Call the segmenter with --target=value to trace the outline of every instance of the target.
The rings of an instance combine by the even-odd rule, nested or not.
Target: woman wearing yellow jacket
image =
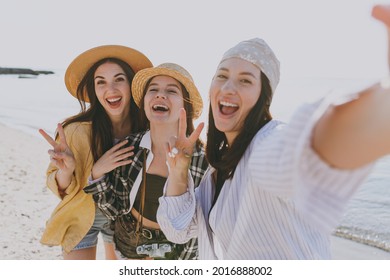
[[[53,148],[49,150],[50,162],[47,172],[47,185],[61,200],[48,221],[45,230],[41,239],[41,243],[52,246],[61,245],[64,253],[64,259],[96,259],[96,248],[99,231],[103,234],[107,259],[115,258],[112,240],[113,232],[110,230],[108,220],[96,206],[91,196],[86,194],[83,189],[86,185],[93,166],[106,173],[117,167],[132,162],[128,159],[132,154],[132,147],[121,149],[126,143],[123,139],[131,133],[146,130],[146,121],[142,119],[131,95],[131,84],[135,73],[142,69],[153,66],[148,58],[135,49],[117,45],[107,45],[90,49],[76,57],[69,66],[65,74],[65,83],[69,92],[78,99],[82,112],[65,120],[62,124],[57,125],[56,141],[41,129],[40,132]],[[111,164],[101,165],[99,159],[108,160]]]

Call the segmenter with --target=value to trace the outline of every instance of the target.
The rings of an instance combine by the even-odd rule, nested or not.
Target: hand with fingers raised
[[[191,161],[193,150],[198,139],[204,126],[204,123],[200,123],[191,135],[187,136],[186,133],[187,127],[186,116],[186,112],[183,108],[180,110],[179,125],[178,136],[173,136],[169,142],[166,147],[167,162],[169,169],[169,176],[167,189],[166,196],[182,195],[187,189],[188,169]]]
[[[56,178],[59,189],[63,191],[69,186],[75,167],[76,163],[74,155],[67,143],[64,131],[62,125],[58,123],[57,127],[58,135],[58,143],[42,129],[39,129],[40,134],[44,137],[47,142],[54,148],[47,151],[50,156],[50,162],[58,168],[58,172],[56,174]]]
[[[99,178],[118,167],[132,163],[132,159],[131,158],[134,154],[133,150],[134,148],[133,146],[127,147],[123,147],[128,143],[128,139],[120,142],[113,147],[101,156],[97,162],[94,165],[92,169],[91,175],[94,180]]]

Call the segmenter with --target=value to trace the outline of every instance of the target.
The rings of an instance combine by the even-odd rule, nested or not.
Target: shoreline
[[[0,260],[62,260],[62,249],[58,246],[52,247],[42,245],[39,241],[46,222],[52,211],[58,203],[58,199],[45,185],[45,174],[49,159],[47,151],[50,147],[46,141],[35,136],[0,123],[0,133],[2,137],[2,145],[0,145],[0,186],[1,190],[0,197],[0,210],[2,214],[0,221],[1,232],[0,237]],[[333,260],[390,260],[390,253],[380,249],[340,237],[331,236]],[[100,260],[104,259],[103,243],[99,241],[97,257]]]
[[[332,259],[335,260],[390,260],[390,252],[365,244],[349,239],[333,235],[331,237],[331,243]]]
[[[372,240],[368,238],[363,239],[357,235],[356,234],[352,234],[348,232],[344,231],[345,230],[341,227],[337,228],[334,234],[337,237],[356,242],[362,244],[372,247],[377,248],[385,252],[390,253],[390,249],[388,245],[384,242],[380,242]]]

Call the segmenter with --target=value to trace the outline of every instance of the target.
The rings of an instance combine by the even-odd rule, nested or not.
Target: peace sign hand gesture
[[[76,163],[74,155],[68,145],[66,139],[64,131],[62,125],[58,123],[57,128],[59,137],[59,141],[58,143],[42,129],[39,129],[39,132],[53,148],[48,151],[50,158],[51,163],[56,166],[59,170],[56,177],[60,189],[65,189],[70,183],[72,174],[74,173]]]
[[[169,180],[166,194],[169,196],[172,195],[179,195],[185,192],[187,188],[188,170],[192,155],[196,142],[199,137],[202,130],[204,126],[204,123],[200,123],[190,136],[186,135],[187,126],[186,115],[186,111],[182,108],[180,111],[178,135],[177,137],[172,137],[171,141],[167,145],[166,151],[167,157],[167,162],[169,169]]]

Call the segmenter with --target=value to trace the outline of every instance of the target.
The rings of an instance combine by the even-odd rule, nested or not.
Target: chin
[[[225,133],[231,131],[231,128],[226,126],[227,125],[216,125],[216,127],[220,132]]]

